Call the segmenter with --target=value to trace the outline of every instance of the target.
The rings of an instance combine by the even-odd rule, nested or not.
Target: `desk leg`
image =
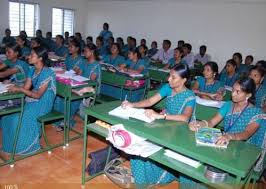
[[[67,141],[67,126],[68,128],[67,123],[68,125],[67,119],[68,121],[67,115],[67,111],[68,113],[67,108],[67,99],[68,98],[64,97],[64,147],[66,147]]]
[[[82,184],[84,187],[86,180],[86,167],[87,151],[87,136],[88,128],[87,130],[88,115],[85,115],[84,126],[83,143],[83,153],[82,168]]]
[[[13,164],[14,160],[14,158],[16,150],[17,142],[19,133],[21,126],[22,119],[24,107],[24,97],[22,97],[21,100],[21,109],[19,119],[18,125],[16,131],[14,138],[13,147],[10,159],[10,164]]]
[[[69,144],[69,137],[70,123],[70,117],[71,105],[71,101],[69,98],[67,101],[67,113],[66,111],[67,115],[67,125],[66,140],[66,146],[70,145]]]

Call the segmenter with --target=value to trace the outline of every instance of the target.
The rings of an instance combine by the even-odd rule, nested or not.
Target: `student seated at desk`
[[[239,76],[236,71],[237,67],[237,66],[234,60],[232,59],[231,59],[226,62],[225,72],[222,72],[220,76],[220,80],[224,85],[232,87],[236,80],[237,81],[239,77]]]
[[[64,39],[62,35],[57,35],[56,38],[56,44],[55,55],[59,56],[60,57],[66,57],[68,53],[68,51],[67,47],[64,46]]]
[[[184,64],[178,64],[170,71],[170,75],[168,81],[169,83],[164,85],[157,94],[145,100],[139,102],[133,103],[126,101],[122,102],[122,107],[133,107],[138,108],[151,107],[162,99],[166,97],[166,105],[164,114],[160,114],[148,108],[145,112],[146,115],[153,118],[158,119],[170,120],[188,122],[191,120],[194,111],[195,103],[195,97],[194,93],[190,90],[186,88],[185,84],[188,80],[190,76],[188,66]],[[143,185],[156,184],[165,184],[171,182],[177,178],[172,174],[166,170],[162,169],[159,164],[157,164],[147,159],[136,156],[130,160],[131,165],[131,169],[135,180],[136,185],[140,187],[140,189]]]
[[[130,72],[134,74],[146,74],[147,72],[147,68],[145,67],[145,63],[141,58],[141,56],[138,50],[139,49],[133,48],[135,49],[130,49],[128,55],[128,59],[125,63],[120,66],[122,71]]]
[[[104,63],[107,63],[112,65],[116,67],[119,67],[120,65],[125,63],[125,59],[124,57],[120,55],[121,51],[119,46],[118,43],[113,43],[111,46],[111,54],[109,55],[105,55],[103,58]]]
[[[23,87],[15,86],[10,87],[9,90],[11,92],[20,92],[24,93],[27,97],[25,99],[26,103],[25,104],[23,113],[21,126],[18,138],[16,149],[16,154],[23,155],[29,154],[34,152],[40,149],[40,125],[37,120],[37,118],[46,114],[52,110],[54,100],[56,94],[55,75],[52,70],[45,66],[45,62],[48,58],[48,54],[45,48],[41,47],[33,48],[29,58],[29,62],[34,65],[29,71],[26,81]],[[13,146],[13,141],[18,124],[19,118],[20,113],[14,113],[14,114],[3,116],[1,122],[2,126],[2,130],[3,138],[2,136],[3,152],[11,153]]]
[[[266,112],[266,86],[262,84],[265,77],[265,73],[262,67],[260,67],[256,65],[250,69],[249,76],[251,78],[254,80],[256,86],[255,95],[256,98],[255,103],[256,107],[261,108]]]
[[[48,50],[48,51],[52,51],[53,52],[56,48],[56,44],[54,40],[52,38],[52,32],[47,32],[46,35],[46,37],[43,42],[45,46]]]
[[[168,63],[168,62],[172,57],[173,59],[174,53],[174,52],[171,48],[170,50],[171,45],[171,41],[166,39],[166,40],[163,41],[162,49],[159,49],[156,54],[152,57],[152,59],[160,61],[164,64]]]
[[[140,45],[138,48],[138,50],[141,56],[141,58],[144,62],[145,63],[145,67],[148,68],[150,64],[150,59],[146,56],[147,52],[148,49],[146,45]]]
[[[78,74],[82,74],[77,72],[79,72],[78,68],[79,68],[83,61],[83,57],[81,55],[81,51],[79,42],[74,38],[71,42],[70,40],[68,47],[69,53],[66,58],[65,62],[64,62],[66,66],[66,70],[69,70],[73,69]]]
[[[32,38],[31,41],[31,46],[30,44],[31,48],[31,49],[41,46],[41,40],[38,38]]]
[[[155,41],[154,40],[151,44],[151,48],[149,50],[148,49],[147,56],[150,58],[156,54],[158,50],[157,48],[158,46],[157,47],[157,42]]]
[[[84,39],[83,41],[82,36],[80,32],[76,32],[75,35],[75,39],[79,42],[80,46],[81,53],[82,51],[83,53],[83,50],[85,46],[86,45]]]
[[[14,80],[15,84],[20,86],[24,85],[25,80],[28,73],[28,71],[29,67],[27,63],[19,59],[21,51],[21,49],[19,45],[15,44],[8,44],[6,48],[6,52],[7,60],[6,60],[1,63],[0,64],[0,70],[6,69],[4,71],[0,71],[0,78],[6,78],[10,77],[10,82]]]
[[[29,67],[27,63],[17,58],[20,57],[20,52],[21,50],[19,46],[15,44],[8,44],[6,48],[6,52],[7,60],[3,61],[0,65],[0,78],[6,79],[8,80],[4,80],[4,83],[11,83],[11,82],[19,86],[23,86],[28,72]],[[0,101],[0,109],[2,109],[15,106],[20,105],[21,102],[20,99],[15,99],[13,100],[6,100]]]
[[[101,70],[99,62],[98,54],[97,53],[96,46],[92,44],[89,44],[84,47],[84,53],[85,59],[83,59],[83,63],[76,67],[77,68],[77,72],[82,76],[94,81],[98,81],[98,87],[97,92],[99,91],[101,78]],[[74,116],[77,112],[78,111],[81,104],[82,100],[76,100],[71,102],[70,114],[71,120],[70,126],[73,127],[75,126]],[[63,113],[64,111],[64,102],[63,98],[59,97],[57,97],[55,102],[54,109],[58,111]],[[80,95],[84,95],[82,94],[88,92],[92,91],[91,87],[86,87],[88,88],[84,88],[79,91],[73,91],[76,93]],[[59,122],[55,125],[57,126],[57,131],[62,131],[63,127],[63,122]],[[84,106],[87,105],[84,100]]]
[[[30,48],[26,46],[26,39],[23,35],[19,35],[18,37],[17,35],[16,41],[17,45],[19,45],[21,49],[21,54],[20,58],[22,59],[26,59],[30,54],[31,52]]]
[[[11,31],[8,27],[6,30],[5,28],[5,37],[3,37],[0,51],[2,53],[6,52],[5,51],[6,46],[9,44],[15,43],[15,38],[11,36]]]
[[[163,69],[170,69],[176,65],[179,64],[185,64],[187,63],[183,60],[182,59],[183,53],[183,49],[178,47],[174,49],[174,57],[170,59]]]
[[[200,76],[198,76],[197,75],[196,80],[192,88],[195,94],[196,94],[202,98],[217,100],[223,100],[223,94],[225,91],[223,83],[219,82],[221,81],[216,80],[216,77],[218,73],[218,66],[216,62],[207,62],[204,66],[204,68],[203,73],[204,77]]]
[[[263,114],[260,108],[253,106],[255,98],[253,95],[255,93],[256,87],[255,83],[253,79],[247,77],[243,77],[242,79],[236,81],[233,86],[232,95],[232,101],[228,101],[221,107],[216,115],[211,119],[207,121],[195,121],[190,123],[189,126],[192,131],[196,131],[199,127],[214,127],[220,122],[224,119],[224,132],[226,133],[217,140],[217,144],[222,144],[227,143],[232,140],[243,140],[253,144],[261,148],[266,148],[262,145],[264,145],[265,131],[266,129],[265,124],[266,114]]]
[[[100,54],[98,55],[102,57],[108,54],[107,51],[106,47],[104,45],[103,37],[99,36],[96,38],[97,53]]]
[[[199,50],[199,54],[197,54],[194,58],[194,62],[197,63],[201,63],[203,65],[210,61],[211,59],[211,58],[207,53],[206,55],[207,47],[208,46],[203,45],[201,46],[200,46]]]
[[[192,49],[192,45],[188,43],[185,43],[183,46],[183,56],[182,60],[186,61],[186,62],[189,67],[189,68],[193,68],[194,66],[194,55],[192,51],[191,53]]]

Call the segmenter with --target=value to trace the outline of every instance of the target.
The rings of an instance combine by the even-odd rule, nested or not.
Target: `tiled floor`
[[[8,165],[0,168],[0,189],[30,189],[34,188],[43,189],[41,188],[72,189],[81,188],[81,173],[82,159],[83,139],[78,139],[69,143],[71,144],[65,149],[59,147],[53,150],[52,154],[44,153],[16,162],[14,167],[10,168]],[[115,189],[119,188],[103,175],[98,177],[97,177],[86,184],[86,188],[98,189]],[[90,152],[104,147],[106,144],[103,139],[90,135],[88,136],[88,151]],[[54,142],[62,140],[62,133],[55,132],[55,128],[48,126],[47,129],[47,134],[51,141]],[[178,188],[178,184],[175,182],[163,188]],[[77,125],[78,130],[82,131],[82,123],[78,118]]]

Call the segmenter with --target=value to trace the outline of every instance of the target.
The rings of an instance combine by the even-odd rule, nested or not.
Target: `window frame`
[[[25,4],[34,5],[34,16],[33,21],[34,25],[33,32],[33,36],[27,36],[30,37],[35,37],[36,35],[36,30],[40,29],[40,4],[36,2],[37,3],[24,1],[9,0],[8,2],[9,10],[8,9],[9,14],[8,18],[9,28],[11,28],[10,25],[10,2],[15,3],[24,4],[24,7],[25,5]],[[20,8],[20,4],[19,7],[19,32],[22,31],[20,25],[21,27],[20,19],[21,21],[20,15],[21,11]],[[25,19],[26,21],[25,17],[25,6],[24,8],[24,20],[23,25],[25,31]],[[37,20],[36,18],[37,16]],[[13,34],[12,36],[14,36]]]
[[[64,36],[65,31],[64,30],[64,20],[65,10],[72,11],[73,13],[73,24],[72,28],[73,32],[72,36],[73,35],[75,34],[75,9],[66,8],[60,7],[54,6],[56,7],[52,7],[52,16],[51,27],[51,31],[53,31],[53,9],[59,9],[63,10],[63,14],[62,17],[63,17],[62,21],[63,23],[61,27],[62,27],[62,33],[61,35]],[[56,34],[54,37],[57,35],[60,35],[60,34]]]

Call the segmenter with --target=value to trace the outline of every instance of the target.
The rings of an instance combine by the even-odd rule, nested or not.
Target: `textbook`
[[[216,142],[218,138],[218,137],[222,136],[222,131],[221,133],[220,129],[212,128],[200,128],[195,134],[196,143],[199,145],[214,147],[223,148],[227,148],[227,146],[228,144],[221,145],[217,145]]]
[[[155,120],[154,119],[147,117],[144,112],[145,112],[145,109],[137,108],[131,108],[129,107],[125,108],[125,109],[120,106],[110,111],[108,114],[114,116],[119,117],[125,119],[133,118],[149,123],[150,123]]]

